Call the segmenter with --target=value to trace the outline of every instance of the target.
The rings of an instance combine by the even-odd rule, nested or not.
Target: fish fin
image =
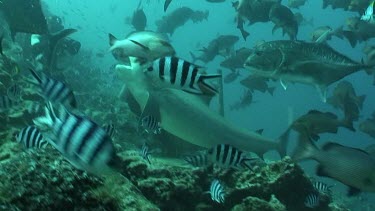
[[[206,80],[213,79],[217,79],[222,77],[222,75],[220,74],[212,74],[210,75],[201,75],[198,80],[198,85],[199,83],[200,88],[204,94],[214,94],[218,93],[218,90],[213,87],[207,83],[206,84]]]
[[[267,89],[270,95],[273,96],[273,95],[275,88],[276,87],[268,87],[268,89]]]
[[[192,63],[195,63],[198,59],[191,51],[189,52],[192,58]]]
[[[56,33],[49,35],[49,55],[47,55],[48,66],[51,70],[53,64],[55,61],[55,55],[57,44],[64,38],[78,31],[75,29],[64,29]]]
[[[254,132],[260,135],[262,135],[262,134],[264,130],[265,129],[259,129]]]
[[[112,46],[119,40],[112,34],[110,33],[108,34],[109,38],[109,45]]]
[[[358,104],[357,104],[360,109],[364,108],[363,107],[363,104],[366,98],[366,95],[361,95],[363,96],[358,96],[357,98],[358,100]]]
[[[2,44],[4,39],[4,35],[2,34],[0,38],[0,54],[3,56],[5,56],[3,50],[3,44]]]
[[[277,151],[279,152],[280,156],[281,157],[285,157],[287,153],[287,147],[289,139],[290,131],[291,131],[289,127],[278,139],[278,144]]]
[[[128,40],[139,46],[145,50],[150,51],[150,50],[151,49],[146,46],[138,42],[133,40]]]
[[[318,176],[325,177],[329,177],[329,178],[332,176],[329,176],[324,167],[320,164],[319,164],[316,170],[316,175]]]
[[[164,12],[166,12],[166,10],[167,10],[169,6],[172,1],[173,0],[165,0],[164,7]]]
[[[307,135],[308,134],[301,133],[299,134],[298,143],[293,153],[292,154],[292,159],[296,161],[298,161],[311,158],[315,155],[318,150],[317,146],[313,143]]]
[[[352,48],[353,48],[357,45],[358,39],[357,34],[356,36],[355,32],[346,30],[342,30],[341,33],[349,42]]]
[[[157,102],[153,93],[148,92],[148,98],[144,108],[140,116],[138,124],[138,131],[140,127],[141,129],[142,120],[144,117],[149,116],[153,116],[157,122],[163,123],[161,121],[161,117],[158,103]]]
[[[280,83],[284,90],[286,90],[288,86],[287,85],[282,79],[280,79]]]
[[[281,27],[277,25],[274,25],[273,29],[272,30],[272,35]]]
[[[40,76],[36,73],[36,71],[31,68],[28,68],[35,80],[37,80],[38,84],[42,84],[42,80]]]
[[[361,193],[361,190],[357,188],[351,186],[350,185],[347,193],[347,196],[352,197],[350,196],[355,196]]]
[[[44,110],[45,110],[45,115],[37,118],[33,119],[34,124],[39,127],[43,128],[48,127],[46,128],[51,128],[55,122],[57,118],[55,113],[51,102],[48,102]]]
[[[322,101],[322,102],[326,103],[327,101],[327,88],[326,86],[322,86],[316,85],[316,90],[317,88],[320,97]]]

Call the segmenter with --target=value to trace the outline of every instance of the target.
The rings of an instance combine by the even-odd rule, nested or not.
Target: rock
[[[245,211],[243,210],[250,211],[260,211],[258,210],[267,211],[286,211],[286,209],[284,205],[273,196],[269,202],[255,197],[250,196],[242,200],[242,203],[235,206],[230,210],[233,211]]]

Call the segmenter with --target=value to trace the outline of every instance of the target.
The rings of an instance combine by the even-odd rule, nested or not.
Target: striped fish
[[[160,122],[153,116],[150,115],[143,117],[141,120],[140,126],[148,133],[158,134],[162,133],[161,132]]]
[[[60,103],[64,105],[69,105],[74,108],[78,107],[77,106],[77,103],[74,95],[72,90],[71,90],[62,82],[48,77],[44,74],[43,73],[40,77],[33,69],[29,68],[30,71],[33,76],[37,81],[41,89],[43,97],[47,100],[52,102],[55,103]]]
[[[36,127],[32,126],[28,126],[28,127],[22,129],[19,133],[15,135],[17,142],[23,145],[27,148],[45,148],[48,143],[47,141]]]
[[[21,98],[21,88],[16,84],[15,84],[11,86],[7,89],[7,95],[11,100],[15,101],[19,101]]]
[[[215,164],[216,164],[221,167],[228,168],[232,168],[239,169],[245,167],[251,170],[252,170],[251,166],[246,163],[254,159],[248,158],[246,157],[245,153],[244,153],[240,150],[230,145],[226,144],[220,144],[208,150],[208,156],[209,160]]]
[[[107,124],[103,126],[103,128],[106,132],[110,138],[113,138],[115,134],[115,128],[114,124],[110,123],[111,124]]]
[[[211,199],[219,203],[223,203],[225,199],[225,194],[223,186],[221,185],[219,181],[215,179],[216,180],[213,180],[210,187],[210,191]]]
[[[94,122],[83,116],[75,115],[70,113],[60,104],[59,116],[56,115],[51,103],[50,101],[45,108],[45,116],[39,117],[33,120],[37,127],[46,127],[51,129],[56,138],[51,143],[67,160],[77,168],[99,175],[100,173],[111,172],[110,164],[116,164],[116,156],[114,147],[112,142],[105,130]]]
[[[176,57],[166,57],[155,60],[145,71],[145,74],[155,79],[159,78],[163,82],[169,87],[180,89],[190,93],[197,94],[209,94],[211,95],[217,93],[217,90],[206,82],[206,80],[211,79],[220,78],[222,75],[218,74],[207,75],[199,73],[200,67],[184,60]]]
[[[319,194],[315,193],[312,193],[308,195],[305,199],[304,205],[309,208],[315,208],[319,206],[320,204],[320,198]]]
[[[200,154],[192,155],[188,155],[184,157],[184,160],[188,163],[195,167],[202,167],[207,166],[211,163],[208,159],[207,153],[198,153]]]
[[[151,165],[151,163],[150,159],[151,153],[149,151],[149,146],[148,148],[147,144],[143,144],[140,152],[141,157],[144,159]]]
[[[322,182],[318,181],[317,181],[313,183],[313,186],[315,190],[321,193],[328,193],[332,190],[329,190],[333,187],[332,186],[328,186],[328,185]]]
[[[35,114],[39,113],[43,111],[43,108],[41,104],[36,102],[32,102],[28,104],[26,108],[26,110],[27,110],[29,114]]]
[[[0,112],[3,112],[8,110],[14,106],[15,102],[11,100],[8,96],[4,95],[5,96],[0,96]]]

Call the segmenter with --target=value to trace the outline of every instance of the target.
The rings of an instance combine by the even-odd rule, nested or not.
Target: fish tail
[[[292,129],[288,128],[278,139],[279,141],[277,149],[278,153],[279,151],[280,157],[285,157],[287,152],[287,145],[289,140],[290,130]]]
[[[361,95],[363,96],[359,96],[357,97],[358,101],[358,106],[361,110],[363,108],[363,104],[366,98],[366,95]]]
[[[205,93],[211,94],[215,94],[219,91],[212,86],[206,82],[206,80],[213,79],[221,78],[223,76],[220,74],[213,74],[211,75],[202,75],[199,77],[198,84],[202,85],[201,86],[202,91]]]
[[[49,43],[49,47],[50,49],[48,57],[48,66],[50,69],[53,68],[53,63],[54,65],[56,47],[59,42],[59,41],[73,33],[77,31],[76,29],[65,29],[53,34],[51,34],[49,38],[50,38]]]
[[[343,126],[348,129],[354,132],[356,131],[353,125],[353,120],[357,119],[358,118],[355,114],[355,116],[350,115],[348,112],[345,112],[345,117],[343,121]]]
[[[47,127],[48,128],[52,128],[53,125],[57,118],[55,113],[51,102],[48,102],[45,108],[45,115],[37,118],[33,120],[34,124],[39,127],[43,128]]]
[[[317,147],[310,139],[307,134],[301,133],[299,135],[298,143],[293,153],[292,154],[292,158],[294,161],[298,161],[306,159],[313,158],[317,153],[319,149]]]

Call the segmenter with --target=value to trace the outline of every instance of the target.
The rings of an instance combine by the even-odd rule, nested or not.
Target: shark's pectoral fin
[[[156,97],[153,92],[148,92],[148,98],[146,103],[142,111],[139,119],[138,128],[141,126],[141,122],[144,117],[151,116],[158,122],[162,123],[161,120],[160,110],[159,105],[156,99]]]

